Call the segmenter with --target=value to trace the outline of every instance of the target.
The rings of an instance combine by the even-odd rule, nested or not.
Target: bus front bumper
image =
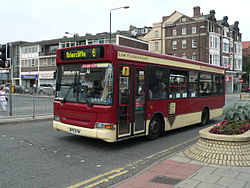
[[[116,140],[116,129],[111,130],[103,129],[97,129],[95,128],[93,129],[81,127],[76,126],[62,123],[54,120],[53,123],[53,127],[55,130],[59,130],[67,132],[73,134],[86,137],[100,139],[109,142],[115,142]]]

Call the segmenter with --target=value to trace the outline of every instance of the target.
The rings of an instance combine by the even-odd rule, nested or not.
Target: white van
[[[55,85],[56,84],[46,83],[44,84],[40,84],[40,86],[38,88],[38,93],[42,95],[42,94],[51,95],[55,95],[55,90],[56,92]]]

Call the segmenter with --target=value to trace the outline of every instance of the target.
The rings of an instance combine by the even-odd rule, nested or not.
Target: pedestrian
[[[7,109],[7,98],[6,93],[4,87],[0,87],[0,103],[1,109],[2,111],[6,111]]]

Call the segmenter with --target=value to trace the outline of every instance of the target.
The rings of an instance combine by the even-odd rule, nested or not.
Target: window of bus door
[[[135,73],[135,94],[135,118],[134,133],[137,133],[144,132],[145,128],[145,69],[143,68],[136,68]]]
[[[119,123],[118,130],[118,135],[123,136],[129,135],[131,132],[131,125],[130,120],[131,118],[130,113],[131,109],[130,98],[130,88],[131,68],[127,66],[124,66],[120,67],[119,87],[119,108],[118,119],[119,117],[118,125]]]
[[[62,64],[58,65],[57,86],[57,92],[55,100],[59,100],[63,102],[76,102],[81,103],[94,104],[111,105],[113,102],[113,66],[109,63],[100,63],[88,64],[76,63],[72,64]]]

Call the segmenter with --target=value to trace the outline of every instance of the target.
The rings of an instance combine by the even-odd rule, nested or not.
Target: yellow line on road
[[[110,174],[116,173],[121,171],[125,168],[120,168],[118,169],[112,170],[100,175],[93,177],[89,179],[76,184],[69,187],[67,188],[76,188],[91,182],[98,179]]]
[[[89,179],[76,184],[66,188],[77,188],[81,186],[85,185],[98,179],[111,174],[115,174],[108,177],[98,181],[90,185],[84,187],[87,188],[91,188],[102,183],[108,182],[109,180],[114,178],[118,176],[120,176],[126,173],[128,173],[128,170],[123,171],[121,171],[125,169],[123,168],[117,168],[119,169],[112,170],[97,176],[93,177]],[[129,167],[134,165],[147,159],[149,159],[167,152],[173,149],[186,144],[198,138],[198,136],[197,136],[182,143],[177,145],[175,145],[165,150],[161,151],[149,156],[134,162],[134,163],[129,164],[124,167]]]
[[[120,176],[129,172],[128,170],[121,172],[108,177],[101,180],[88,186],[83,187],[86,188],[91,188],[105,182],[107,182],[112,179],[118,176]]]

